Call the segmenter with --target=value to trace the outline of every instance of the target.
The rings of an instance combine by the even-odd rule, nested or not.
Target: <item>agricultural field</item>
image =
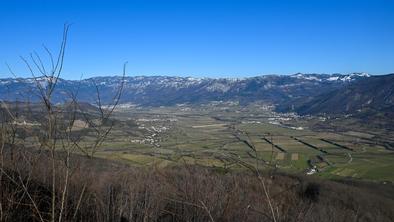
[[[358,131],[360,129],[351,129],[347,131],[338,131],[326,129],[320,129],[304,123],[318,122],[324,124],[323,120],[311,117],[307,120],[293,114],[279,114],[271,111],[270,107],[262,104],[255,104],[245,107],[240,107],[236,104],[206,104],[208,105],[190,106],[182,105],[178,106],[149,108],[131,107],[122,107],[116,110],[114,117],[118,122],[98,153],[99,157],[111,159],[135,166],[149,166],[162,167],[180,164],[197,164],[225,170],[242,168],[235,159],[259,167],[264,167],[265,164],[278,170],[287,172],[305,174],[329,178],[344,178],[348,177],[379,182],[394,182],[394,151],[386,148],[382,133],[378,132]]]

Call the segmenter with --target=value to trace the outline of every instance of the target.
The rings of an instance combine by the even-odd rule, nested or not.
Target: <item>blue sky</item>
[[[54,1],[13,1],[0,0],[0,77],[10,77],[5,62],[9,63],[20,76],[29,76],[18,56],[28,56],[30,52],[35,51],[45,54],[40,45],[45,44],[55,52],[59,47],[64,22],[74,23],[70,30],[63,79],[79,79],[82,74],[84,78],[100,75],[115,75],[121,73],[123,62],[128,61],[128,75],[164,75],[224,77],[240,77],[267,74],[290,74],[298,72],[317,73],[331,73],[368,72],[374,74],[394,73],[394,1],[374,0],[367,1],[333,0],[311,0],[289,1],[277,0],[263,1],[233,0],[217,1],[213,0],[155,1],[148,0],[132,1]]]

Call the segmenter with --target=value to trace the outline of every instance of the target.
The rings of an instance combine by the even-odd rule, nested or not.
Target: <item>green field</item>
[[[119,121],[100,150],[97,156],[121,161],[127,164],[141,166],[156,166],[161,167],[180,164],[197,164],[212,167],[233,169],[241,167],[225,158],[230,155],[235,156],[243,161],[255,164],[256,160],[251,155],[255,155],[254,151],[249,147],[247,142],[255,148],[258,158],[287,172],[305,173],[313,164],[320,170],[315,175],[329,178],[350,177],[376,181],[389,181],[394,182],[394,152],[386,149],[380,143],[374,143],[377,132],[361,132],[356,129],[340,132],[310,129],[305,120],[291,115],[287,116],[279,115],[268,110],[259,109],[258,105],[242,108],[235,106],[222,107],[205,105],[196,107],[180,107],[140,108],[117,110],[114,117]],[[270,141],[284,150],[279,149],[266,141]]]

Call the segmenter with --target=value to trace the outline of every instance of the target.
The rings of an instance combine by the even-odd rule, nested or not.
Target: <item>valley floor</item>
[[[273,112],[269,106],[256,104],[241,108],[233,104],[208,104],[199,106],[184,106],[149,108],[124,108],[118,109],[114,116],[119,122],[114,128],[98,155],[102,157],[120,161],[135,166],[154,166],[163,167],[188,163],[224,169],[236,169],[240,167],[232,161],[234,156],[246,162],[254,164],[257,157],[262,162],[269,164],[280,170],[293,173],[312,174],[328,178],[351,178],[389,183],[394,182],[394,151],[386,148],[384,137],[390,138],[386,131],[366,130],[347,126],[347,130],[320,129],[315,126],[332,124],[327,119],[320,117],[302,117],[292,114],[280,114]]]

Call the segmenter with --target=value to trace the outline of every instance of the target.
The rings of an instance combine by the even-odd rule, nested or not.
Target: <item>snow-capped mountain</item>
[[[291,75],[291,77],[296,78],[308,80],[321,81],[337,81],[348,82],[356,80],[362,78],[366,77],[370,77],[371,76],[367,73],[352,73],[344,75],[342,74],[329,74],[331,75],[323,74],[308,74],[296,73],[298,74]]]
[[[288,111],[294,111],[300,114],[320,114],[324,113],[329,114],[350,114],[365,115],[365,113],[371,114],[374,113],[374,115],[378,114],[382,117],[387,116],[394,118],[394,74],[390,74],[388,75],[365,77],[344,86],[337,89],[321,93],[313,97],[290,101],[284,103],[279,106],[279,110]],[[354,74],[346,77],[343,77],[344,81],[351,81],[347,79],[356,77]],[[358,79],[361,75],[357,75]]]
[[[362,73],[353,73],[345,75],[339,74],[306,74],[299,73],[292,75],[268,75],[246,78],[202,78],[182,77],[160,76],[143,76],[127,77],[123,78],[118,76],[112,77],[96,77],[78,81],[70,80],[58,79],[56,91],[54,92],[53,101],[57,103],[69,101],[71,93],[77,95],[78,100],[82,102],[88,102],[94,104],[97,99],[96,85],[100,92],[100,96],[103,103],[108,103],[112,101],[113,97],[123,80],[124,82],[124,88],[120,103],[134,103],[140,105],[158,106],[165,105],[172,105],[180,103],[202,103],[212,101],[238,101],[242,104],[257,101],[263,101],[275,104],[279,104],[301,98],[311,98],[319,94],[340,88],[355,81],[366,78],[370,78],[368,74]],[[7,100],[34,101],[38,100],[37,84],[44,88],[54,79],[37,78],[39,79],[27,78],[16,79],[8,78],[6,79],[0,79],[0,99]]]

